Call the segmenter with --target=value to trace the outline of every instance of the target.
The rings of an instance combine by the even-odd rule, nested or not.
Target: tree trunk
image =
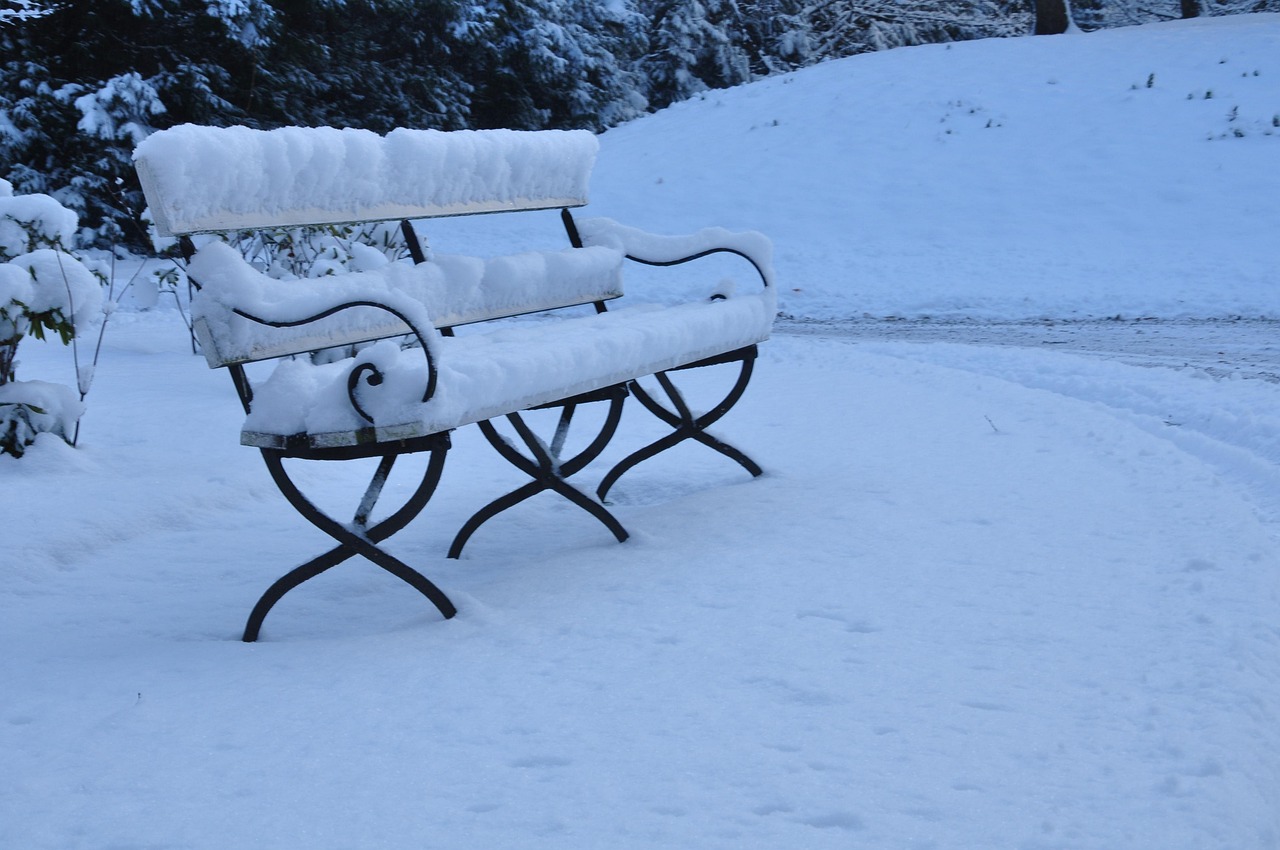
[[[1185,19],[1197,17],[1201,15],[1201,5],[1200,0],[1181,0],[1181,17]]]
[[[1035,23],[1034,34],[1039,35],[1061,34],[1067,31],[1071,19],[1068,7],[1068,0],[1034,0]]]

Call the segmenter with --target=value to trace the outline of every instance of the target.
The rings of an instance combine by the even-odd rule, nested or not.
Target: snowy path
[[[114,329],[81,452],[47,444],[20,465],[0,457],[25,497],[8,508],[15,528],[32,529],[0,589],[3,699],[0,721],[0,846],[29,848],[174,847],[850,847],[1269,847],[1280,833],[1278,537],[1251,494],[1136,407],[1137,400],[1181,397],[1202,415],[1271,382],[1212,379],[1033,349],[835,340],[783,334],[765,346],[755,387],[722,429],[767,465],[758,482],[695,450],[638,469],[618,486],[616,511],[636,536],[624,546],[556,499],[536,499],[482,530],[461,563],[442,558],[453,529],[512,476],[470,429],[460,433],[438,499],[393,547],[443,583],[463,613],[445,624],[413,593],[364,565],[338,569],[280,604],[257,646],[234,640],[250,604],[281,568],[323,545],[272,490],[253,452],[234,445],[236,418],[229,382],[183,351],[181,335],[139,315]],[[630,410],[619,453],[653,427]],[[342,492],[333,469],[312,481],[327,498]],[[145,409],[155,431],[133,429]]]
[[[1264,319],[1135,319],[1052,321],[1048,320],[1000,321],[958,318],[937,320],[903,319],[780,320],[777,332],[785,334],[808,334],[879,341],[932,342],[1058,350],[1097,355],[1133,365],[1199,369],[1214,377],[1255,378],[1280,383],[1280,321]]]
[[[1080,322],[887,321],[855,320],[843,322],[784,322],[781,334],[823,337],[855,344],[867,350],[997,377],[1028,388],[1046,390],[1105,409],[1125,423],[1136,425],[1209,463],[1250,493],[1262,516],[1280,528],[1280,340],[1280,323],[1263,320],[1163,320]]]

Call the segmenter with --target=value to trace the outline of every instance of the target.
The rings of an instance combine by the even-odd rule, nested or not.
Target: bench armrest
[[[676,265],[716,253],[729,253],[744,257],[754,268],[766,289],[773,289],[772,245],[768,238],[756,231],[732,231],[717,227],[703,229],[687,235],[659,235],[624,225],[607,218],[590,218],[575,222],[566,209],[563,217],[572,241],[575,236],[582,246],[606,246],[623,252],[628,259],[648,265],[663,266]]]
[[[191,258],[186,272],[201,289],[193,305],[193,319],[208,363],[214,367],[289,356],[337,346],[407,334],[413,335],[420,345],[427,364],[427,381],[421,400],[425,402],[434,395],[437,381],[436,344],[439,335],[421,302],[383,286],[317,288],[290,281],[275,281],[250,266],[234,249],[222,242],[208,244]],[[355,395],[361,381],[376,387],[384,381],[381,367],[367,358],[357,357],[349,375],[348,394],[352,405],[363,419],[372,422]],[[291,334],[291,330],[313,326],[310,332]]]

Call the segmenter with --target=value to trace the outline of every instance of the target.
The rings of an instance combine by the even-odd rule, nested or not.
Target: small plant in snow
[[[370,225],[323,225],[301,228],[241,232],[230,237],[231,243],[251,265],[273,278],[284,280],[316,278],[353,271],[367,271],[409,256],[409,251],[397,221]],[[177,240],[155,236],[154,229],[151,234],[153,246],[159,254],[171,254]],[[160,275],[175,286],[184,275],[170,271]],[[421,246],[426,253],[425,241]]]
[[[242,234],[236,244],[247,260],[273,278],[284,279],[316,278],[352,271],[368,271],[409,255],[397,221],[373,225],[328,225],[268,232],[252,231]]]
[[[69,251],[78,222],[75,214],[47,195],[13,196],[11,184],[0,179],[0,452],[21,456],[41,432],[53,433],[72,443],[83,408],[83,398],[92,379],[92,369],[78,370],[76,389],[40,381],[16,381],[17,347],[28,334],[40,340],[53,333],[65,344],[74,344],[77,329],[99,314],[102,308],[101,279]]]

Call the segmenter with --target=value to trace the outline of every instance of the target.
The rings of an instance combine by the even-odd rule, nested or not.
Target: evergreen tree
[[[743,42],[747,30],[746,21],[736,0],[668,0],[650,5],[651,31],[649,51],[640,64],[649,84],[651,103],[660,108],[708,89],[732,86],[752,80],[751,57]]]
[[[1081,28],[1089,31],[1106,28],[1142,24],[1157,21],[1192,18],[1204,15],[1222,15],[1269,11],[1280,11],[1280,0],[1074,0],[1073,7],[1076,22]]]
[[[890,0],[808,0],[801,13],[814,36],[816,55],[822,59],[916,44],[945,42],[986,37],[1002,37],[1026,34],[1030,22],[1020,4],[999,0],[917,0],[907,3]]]
[[[272,0],[278,26],[246,92],[247,113],[260,126],[311,125],[353,126],[384,132],[397,126],[455,129],[468,126],[473,88],[458,70],[458,57],[469,50],[467,6],[457,0]]]
[[[383,131],[396,127],[584,127],[599,130],[699,93],[854,53],[912,44],[1065,29],[1072,18],[1087,29],[1190,16],[1280,10],[1280,0],[1073,0],[906,0],[281,0],[0,0],[0,174],[20,193],[48,193],[70,208],[100,240],[140,244],[142,234],[131,222],[142,203],[131,161],[132,147],[151,130],[184,122],[272,127],[289,124],[351,126]]]
[[[594,0],[483,0],[467,30],[468,50],[462,62],[464,76],[476,89],[471,117],[473,126],[530,129],[543,127],[599,129],[639,115],[647,106],[635,62],[646,45],[644,22],[630,2],[599,3]]]
[[[459,40],[461,0],[211,0],[99,0],[56,6],[48,16],[0,29],[0,163],[17,191],[50,193],[73,210],[100,241],[141,245],[143,236],[135,221],[143,202],[131,161],[132,147],[152,129],[184,122],[265,127],[287,124],[330,124],[386,130],[398,125],[454,128],[468,125],[470,88],[452,67]]]
[[[47,5],[36,0],[0,0],[0,25],[32,20],[52,12],[52,8]]]
[[[237,75],[227,69],[252,67],[251,55],[272,20],[271,8],[259,0],[98,0],[92,3],[70,3],[53,6],[48,14],[20,25],[0,28],[0,163],[18,193],[47,192],[76,212],[82,223],[106,241],[138,242],[141,236],[129,227],[129,211],[142,204],[131,162],[132,146],[154,126],[174,119],[236,121],[245,115],[232,96]]]
[[[804,14],[805,0],[755,0],[739,4],[743,30],[738,36],[743,49],[748,56],[751,72],[754,77],[762,77],[795,69],[812,63],[815,59],[815,42],[811,27]]]

